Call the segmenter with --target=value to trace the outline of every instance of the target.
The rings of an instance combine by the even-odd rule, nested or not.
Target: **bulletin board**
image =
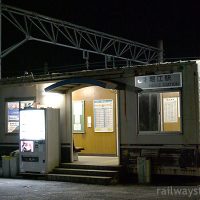
[[[178,105],[177,101],[178,103],[178,98],[176,97],[172,97],[168,98],[163,98],[163,103],[164,119],[164,123],[177,123],[178,121],[178,106],[176,105]]]
[[[84,127],[84,100],[74,100],[76,101],[72,101],[72,129],[73,133],[83,133],[85,132]]]
[[[111,99],[102,99],[100,100],[94,100],[94,131],[97,132],[113,132],[113,100]]]

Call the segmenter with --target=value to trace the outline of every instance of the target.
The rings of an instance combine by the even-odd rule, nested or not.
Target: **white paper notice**
[[[91,116],[88,116],[87,119],[87,127],[90,128],[92,127],[91,120]]]
[[[113,100],[111,99],[102,99],[100,100],[94,100],[94,128],[95,132],[113,132]]]
[[[81,130],[81,124],[74,124],[74,130],[79,131]]]
[[[178,109],[177,107],[178,111],[178,116],[180,119],[180,97],[178,97],[177,99],[177,103]]]
[[[164,98],[163,104],[165,105],[163,105],[164,111],[164,122],[167,123],[174,123],[178,122],[178,117],[177,102],[177,97],[172,97],[174,98]]]
[[[75,115],[75,124],[80,124],[80,115]]]
[[[82,111],[83,113],[82,108],[82,101],[74,101],[73,104],[74,108],[73,106],[74,111],[74,115],[79,115],[79,116],[83,114]]]

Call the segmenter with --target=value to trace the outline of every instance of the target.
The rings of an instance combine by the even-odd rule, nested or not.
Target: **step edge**
[[[119,171],[111,170],[103,170],[89,169],[80,169],[74,168],[76,169],[72,168],[54,168],[54,170],[58,170],[59,172],[59,170],[68,171],[77,171],[92,172],[104,172],[107,173],[105,172],[112,173],[119,173]]]
[[[113,177],[109,177],[99,176],[88,176],[78,175],[64,174],[49,174],[46,176],[50,176],[65,177],[72,177],[83,178],[87,178],[102,179],[113,179]]]

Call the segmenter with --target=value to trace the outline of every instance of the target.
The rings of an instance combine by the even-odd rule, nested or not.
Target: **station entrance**
[[[106,81],[102,81],[90,78],[69,78],[55,83],[45,88],[45,92],[54,92],[66,94],[66,110],[63,112],[67,115],[66,128],[67,132],[65,140],[69,142],[62,144],[61,162],[71,162],[79,164],[89,164],[94,163],[91,165],[119,165],[119,144],[118,121],[118,96],[119,90],[123,88],[123,85],[114,82]],[[66,152],[68,152],[68,160],[67,156]],[[80,152],[75,150],[80,149]]]
[[[119,165],[118,144],[118,126],[117,103],[117,90],[111,89],[107,89],[97,86],[91,86],[78,89],[72,92],[72,131],[73,153],[73,162],[75,163],[96,165]]]

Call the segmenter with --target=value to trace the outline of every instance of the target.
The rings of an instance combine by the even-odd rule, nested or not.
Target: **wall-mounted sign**
[[[7,103],[8,109],[8,120],[12,120],[17,121],[19,120],[19,101],[15,101],[17,102],[9,102]]]
[[[176,97],[171,97],[169,98],[163,98],[163,105],[164,119],[164,123],[177,123],[178,121],[178,98]]]
[[[12,102],[7,102],[7,121],[8,119],[7,125],[7,129],[8,133],[18,133],[19,131],[19,101],[16,101]]]
[[[94,100],[94,131],[97,132],[113,132],[113,100],[111,99],[103,99],[101,100]]]
[[[72,125],[73,133],[84,133],[84,100],[76,100],[72,102]]]
[[[148,89],[165,88],[173,88],[182,87],[182,74],[180,73],[173,73],[171,74],[162,74],[156,75],[140,76],[136,76],[135,79],[135,87],[137,87],[143,89]]]
[[[90,128],[92,127],[92,121],[91,116],[88,116],[87,119],[87,127]]]

